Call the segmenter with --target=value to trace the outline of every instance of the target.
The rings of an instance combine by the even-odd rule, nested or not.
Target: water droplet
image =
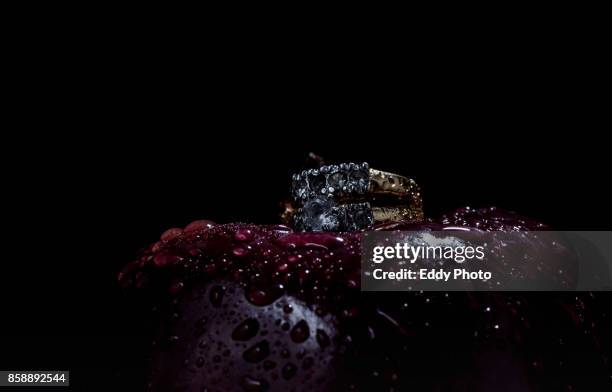
[[[268,305],[272,303],[282,295],[284,291],[284,286],[280,285],[274,285],[268,288],[264,289],[255,289],[247,291],[247,300],[253,304],[259,306],[263,306]]]
[[[264,391],[268,389],[268,383],[264,380],[257,379],[250,376],[244,376],[241,380],[240,384],[243,389],[248,392],[255,392]]]
[[[169,241],[177,237],[182,234],[183,230],[179,228],[172,228],[167,230],[161,235],[160,239],[165,242]]]
[[[248,349],[243,353],[243,359],[250,363],[255,363],[261,361],[269,355],[269,345],[266,339],[254,345]]]
[[[302,368],[306,370],[312,367],[313,363],[314,363],[314,359],[311,357],[307,357],[303,360],[302,367]]]
[[[205,362],[203,357],[198,357],[196,361],[196,366],[200,368],[204,365],[204,361]]]
[[[282,369],[281,373],[284,379],[288,380],[292,378],[296,373],[297,372],[297,368],[293,363],[289,362]]]
[[[309,327],[305,320],[300,320],[294,327],[291,331],[290,335],[292,340],[297,343],[301,343],[308,339],[310,332]]]
[[[252,338],[256,335],[259,330],[259,324],[257,320],[253,318],[248,318],[241,323],[236,327],[232,333],[232,339],[239,341],[246,341]]]
[[[368,326],[367,329],[368,334],[368,338],[371,340],[373,340],[377,337],[376,336],[374,329],[370,326]]]
[[[283,307],[283,311],[286,313],[291,313],[293,311],[293,307],[291,305],[287,304],[286,303]]]
[[[211,289],[211,290],[209,294],[209,298],[212,305],[216,307],[220,307],[221,305],[225,290],[222,286],[216,286]]]
[[[202,318],[195,322],[195,335],[198,336],[202,335],[205,331],[205,326],[207,322],[207,320],[206,318]]]
[[[320,329],[318,329],[316,333],[316,339],[322,349],[330,345],[330,339],[326,332]]]
[[[174,312],[175,313],[172,313],[169,319],[169,321],[173,323],[177,321],[179,318],[179,317],[178,313]]]
[[[235,240],[243,242],[248,241],[252,238],[252,234],[251,230],[245,229],[241,229],[237,230],[234,236]]]
[[[237,247],[233,249],[232,252],[236,257],[243,257],[247,255],[248,251],[245,247]]]
[[[359,309],[355,306],[342,310],[342,315],[347,318],[354,318],[358,315],[359,311]]]
[[[169,288],[169,292],[173,295],[175,295],[179,293],[183,288],[184,287],[184,283],[181,281],[176,280],[172,282]]]
[[[154,264],[158,267],[162,267],[171,264],[173,264],[183,259],[179,256],[167,253],[168,252],[162,252],[157,254],[156,254],[153,259]]]
[[[289,257],[288,255],[287,261],[292,264],[296,263],[302,256],[300,255],[290,255]]]
[[[173,335],[168,337],[168,342],[170,343],[174,343],[178,342],[179,338],[177,335]]]
[[[154,252],[159,252],[162,248],[164,244],[160,241],[159,241],[155,243],[151,246],[151,251]]]
[[[276,367],[276,363],[273,361],[269,360],[265,360],[263,364],[263,368],[266,370],[268,370],[272,369]]]
[[[214,226],[214,222],[207,220],[196,220],[187,225],[184,229],[184,232],[188,233],[189,232],[198,231],[198,230],[211,228]]]

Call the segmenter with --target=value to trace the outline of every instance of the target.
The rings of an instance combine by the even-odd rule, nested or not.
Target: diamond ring
[[[292,176],[292,196],[294,201],[303,207],[292,213],[295,230],[306,231],[349,231],[365,229],[376,223],[393,222],[403,220],[418,221],[423,219],[422,200],[419,188],[415,181],[406,177],[370,168],[367,163],[345,163],[337,165],[326,165],[316,169],[305,170]]]
[[[318,196],[327,196],[340,200],[344,198],[355,199],[378,195],[396,196],[401,199],[408,197],[420,199],[420,190],[415,181],[406,177],[370,168],[368,164],[343,163],[338,165],[326,165],[316,169],[308,169],[292,176],[292,196],[295,202],[304,202],[309,199]]]

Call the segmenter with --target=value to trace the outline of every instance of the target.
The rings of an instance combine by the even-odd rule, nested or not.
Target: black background
[[[422,187],[426,213],[433,218],[456,207],[497,205],[536,218],[559,229],[610,229],[609,148],[602,131],[609,128],[594,74],[561,67],[556,61],[542,65],[534,62],[460,67],[429,63],[408,74],[399,67],[400,80],[380,70],[369,72],[368,83],[361,78],[366,69],[318,68],[299,72],[282,68],[248,67],[243,64],[218,64],[195,79],[176,71],[163,72],[143,66],[103,68],[103,73],[72,73],[73,83],[38,75],[32,83],[40,94],[28,95],[23,89],[18,97],[38,103],[21,112],[20,139],[3,147],[20,153],[7,160],[8,214],[17,219],[6,226],[17,237],[5,246],[2,292],[2,369],[71,369],[75,385],[90,384],[97,377],[115,376],[138,370],[139,330],[115,281],[121,266],[135,257],[137,250],[153,241],[166,229],[201,218],[221,223],[237,221],[267,223],[278,222],[279,202],[287,196],[290,173],[302,166],[308,152],[315,152],[331,161],[367,161],[373,167],[412,176]],[[42,135],[31,133],[31,129],[48,129]]]

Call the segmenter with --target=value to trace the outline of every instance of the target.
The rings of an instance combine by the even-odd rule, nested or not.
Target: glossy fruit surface
[[[149,387],[153,390],[367,390],[574,390],[579,389],[602,390],[611,384],[609,358],[611,324],[606,305],[611,300],[606,293],[485,293],[360,292],[360,233],[295,233],[289,227],[240,224],[215,225],[207,221],[198,221],[183,229],[170,229],[119,274],[120,284],[156,295],[156,324],[159,331],[152,352],[152,370]],[[416,225],[399,223],[382,226],[376,230],[427,230],[459,225],[474,230],[541,230],[546,226],[514,214],[492,208],[477,210],[465,208],[446,215],[439,220]]]

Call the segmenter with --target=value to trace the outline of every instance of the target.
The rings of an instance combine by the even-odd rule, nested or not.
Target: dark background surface
[[[210,70],[197,81],[179,72],[157,80],[159,70],[146,67],[106,67],[104,72],[71,74],[78,82],[67,84],[57,78],[33,75],[38,94],[21,89],[22,98],[47,104],[20,113],[19,140],[4,145],[5,150],[19,151],[18,157],[7,160],[10,216],[17,219],[6,226],[17,237],[7,245],[3,264],[1,360],[2,369],[71,369],[73,383],[82,386],[138,370],[139,331],[116,283],[118,269],[167,228],[205,218],[221,223],[237,221],[267,223],[278,222],[279,202],[287,195],[290,173],[301,166],[311,150],[332,161],[367,161],[374,167],[411,176],[422,186],[426,214],[432,217],[461,206],[500,206],[543,221],[558,229],[610,229],[609,148],[601,131],[610,128],[602,102],[594,91],[601,85],[595,74],[562,67],[556,61],[540,65],[533,57],[528,63],[491,61],[479,67],[448,67],[438,64],[421,64],[422,69],[399,80],[377,73],[374,81],[361,81],[359,69],[321,68],[300,74],[278,68],[245,72],[240,64],[216,64],[216,70],[225,69],[223,76]],[[32,129],[50,130],[34,135]]]

